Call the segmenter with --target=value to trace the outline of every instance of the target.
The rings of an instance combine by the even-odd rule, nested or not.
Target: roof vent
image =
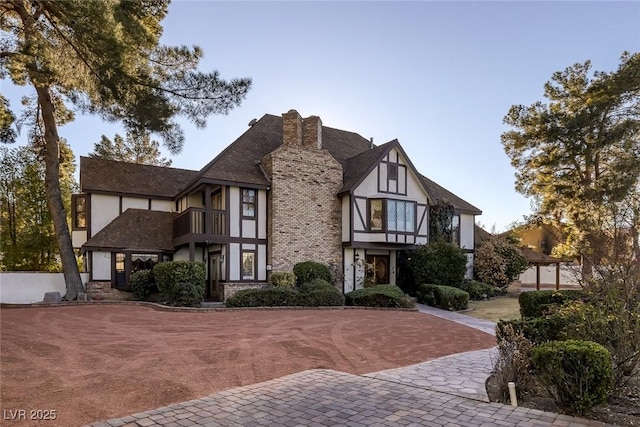
[[[255,118],[251,120],[248,124],[249,127],[252,127],[257,121],[257,119]]]

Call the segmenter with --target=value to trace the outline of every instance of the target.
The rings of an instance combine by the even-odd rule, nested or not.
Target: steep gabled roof
[[[117,217],[82,246],[83,250],[90,249],[107,249],[153,251],[174,251],[172,237],[173,233],[172,222],[173,214],[169,212],[135,209],[130,208]]]
[[[340,190],[338,194],[348,191],[358,184],[382,159],[397,142],[397,140],[394,140],[382,145],[374,147],[346,160],[345,164],[343,167],[343,186]]]
[[[90,157],[80,157],[80,176],[81,192],[112,192],[162,198],[172,198],[190,181],[197,175],[197,171],[157,166],[143,165]]]
[[[481,210],[462,199],[443,187],[426,177],[422,175],[420,177],[423,183],[434,200],[439,201],[447,201],[458,211],[464,213],[468,213],[476,215],[480,215],[482,212]]]
[[[257,162],[280,146],[283,139],[283,121],[282,117],[266,114],[208,164],[202,168],[197,179],[236,182],[265,186],[269,183]],[[322,138],[323,148],[327,149],[334,158],[344,165],[347,159],[369,149],[370,141],[355,133],[322,126]]]

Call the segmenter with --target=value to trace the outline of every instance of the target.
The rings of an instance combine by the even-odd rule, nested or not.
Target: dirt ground
[[[3,425],[52,425],[71,426],[122,416],[204,396],[224,389],[255,383],[314,368],[327,368],[357,374],[366,373],[413,364],[454,353],[495,346],[495,337],[446,320],[415,312],[368,310],[313,310],[237,311],[196,313],[164,312],[145,307],[109,305],[45,308],[4,308],[0,310],[0,396]],[[38,422],[30,418],[42,417],[55,411],[55,420]],[[16,420],[18,413],[25,410],[26,420]]]

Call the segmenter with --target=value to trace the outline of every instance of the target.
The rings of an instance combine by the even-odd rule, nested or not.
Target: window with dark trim
[[[411,201],[391,200],[387,200],[387,231],[408,232],[415,232],[415,202]]]
[[[250,189],[242,189],[242,203],[243,217],[255,217],[256,199],[256,190]]]
[[[370,231],[383,231],[384,217],[383,212],[384,212],[382,199],[369,199],[369,223]]]
[[[242,251],[242,280],[255,280],[255,252],[251,251]]]
[[[389,180],[394,180],[394,181],[398,179],[398,165],[394,163],[389,163],[388,166],[388,176]]]
[[[87,212],[86,207],[86,196],[78,194],[72,196],[72,229],[77,230],[86,229],[86,216]]]
[[[452,216],[451,227],[451,243],[455,245],[460,246],[460,216],[458,215],[454,215]]]
[[[380,231],[397,232],[414,233],[416,226],[416,205],[414,201],[409,201],[386,199],[369,199],[369,231]]]

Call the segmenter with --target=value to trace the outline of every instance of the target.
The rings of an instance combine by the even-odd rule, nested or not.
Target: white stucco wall
[[[341,202],[341,213],[342,229],[341,227],[342,242],[350,241],[350,219],[349,221],[350,215],[350,196],[347,195],[342,197]]]
[[[460,248],[473,249],[474,247],[474,229],[475,219],[474,215],[468,214],[460,214]]]
[[[122,212],[125,212],[128,208],[147,210],[149,207],[149,199],[145,198],[129,197],[122,197]]]
[[[119,196],[102,195],[98,194],[91,194],[91,228],[92,236],[94,236],[119,215],[120,201]]]
[[[93,276],[93,280],[99,281],[104,280],[111,280],[111,252],[105,252],[93,251],[91,255],[91,269]]]
[[[175,211],[175,202],[174,202],[170,200],[152,200],[151,203],[151,210],[160,211],[170,212]]]
[[[259,190],[258,193],[258,239],[267,239],[267,194],[265,190]]]
[[[66,290],[64,277],[62,273],[34,272],[0,272],[0,303],[15,304],[26,304],[42,302],[46,292],[60,292],[61,297],[66,294]],[[83,283],[87,282],[89,278],[89,273],[80,273]]]
[[[240,237],[240,223],[241,219],[240,204],[240,189],[237,187],[230,187],[229,207],[230,223],[230,237]]]
[[[344,277],[344,293],[350,292],[354,290],[354,270],[355,268],[353,264],[354,262],[354,250],[351,248],[346,248],[343,250],[344,256],[344,271],[343,269]]]
[[[87,240],[87,230],[74,230],[71,232],[72,238],[72,244],[74,248],[80,248]]]
[[[236,243],[231,243],[229,246],[229,254],[228,258],[230,275],[229,273],[229,280],[233,281],[240,280],[240,248],[240,244]]]

